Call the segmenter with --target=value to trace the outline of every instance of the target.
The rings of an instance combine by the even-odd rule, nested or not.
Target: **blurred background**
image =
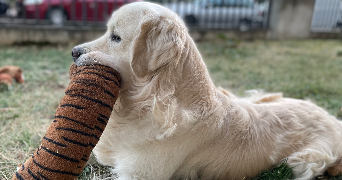
[[[239,96],[246,96],[246,90],[261,89],[267,92],[283,92],[284,96],[312,101],[325,109],[331,114],[342,120],[342,4],[342,0],[150,0],[169,8],[179,14],[188,27],[190,35],[195,41],[215,84],[231,91]],[[11,179],[17,165],[24,162],[34,153],[52,120],[69,82],[69,68],[72,63],[71,50],[74,46],[100,37],[106,30],[106,23],[112,12],[125,4],[140,0],[0,0],[0,179]],[[79,179],[115,179],[116,175],[110,172],[111,167],[101,166],[92,158]],[[272,173],[276,172],[278,179],[292,179],[291,168],[283,168],[269,171],[254,179],[275,179]],[[335,178],[324,175],[315,179],[335,179],[342,180],[342,176]]]
[[[281,39],[288,38],[333,37],[340,37],[337,33],[341,32],[342,24],[342,4],[341,0],[150,0],[169,8],[178,14],[186,23],[191,32],[201,32],[202,37],[204,32],[223,31],[225,32],[230,31],[234,36],[253,38]],[[125,4],[132,2],[142,0],[0,0],[0,43],[5,44],[9,44],[17,42],[29,41],[38,42],[45,41],[53,43],[64,43],[72,41],[76,42],[80,42],[95,38],[102,33],[106,26],[106,22],[113,11]],[[49,36],[50,30],[54,30],[55,36],[53,37]],[[44,37],[46,39],[42,39],[36,36]],[[87,32],[92,29],[92,33]],[[250,32],[248,33],[238,33],[240,32]],[[253,34],[253,36],[248,36],[248,34]]]

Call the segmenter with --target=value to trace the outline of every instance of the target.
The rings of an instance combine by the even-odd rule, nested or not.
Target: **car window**
[[[224,0],[195,0],[194,3],[199,5],[208,6],[222,6],[223,2],[222,1]]]
[[[249,7],[253,6],[253,0],[195,0],[194,3],[200,5],[208,6],[221,7]]]
[[[230,7],[249,7],[253,6],[253,0],[222,0],[223,2],[223,6]]]
[[[215,7],[220,6],[224,5],[223,4],[223,0],[211,0],[211,5]]]

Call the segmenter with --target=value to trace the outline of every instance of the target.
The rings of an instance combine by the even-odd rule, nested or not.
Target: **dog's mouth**
[[[79,47],[77,47],[77,46],[73,48],[72,51],[71,56],[72,54],[72,56],[75,64],[80,59],[82,55],[86,54],[91,51],[87,48]]]
[[[73,57],[74,62],[77,66],[81,66],[86,65],[86,60],[85,62],[86,57],[84,56],[87,54],[82,54],[78,57]]]
[[[79,57],[84,53],[80,52],[82,51],[78,49],[80,48],[73,48],[72,53],[71,54],[74,60],[75,63]]]
[[[82,54],[78,57],[73,57],[74,61],[74,63],[78,66],[83,66],[95,64],[101,64],[99,60],[97,58],[93,57],[87,53],[86,54]]]
[[[76,63],[78,59],[78,57],[73,57],[74,64],[75,63]]]
[[[73,51],[72,55],[74,63],[77,63],[81,58],[84,54],[83,54],[79,52],[75,53]]]

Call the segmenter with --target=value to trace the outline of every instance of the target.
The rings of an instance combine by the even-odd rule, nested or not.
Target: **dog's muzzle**
[[[75,63],[79,57],[83,54],[83,49],[79,47],[74,47],[72,50],[72,56]]]

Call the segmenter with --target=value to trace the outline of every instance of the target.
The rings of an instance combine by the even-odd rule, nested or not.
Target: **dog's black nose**
[[[82,55],[82,48],[76,47],[75,46],[72,50],[72,56],[75,62],[77,59],[78,58]]]

